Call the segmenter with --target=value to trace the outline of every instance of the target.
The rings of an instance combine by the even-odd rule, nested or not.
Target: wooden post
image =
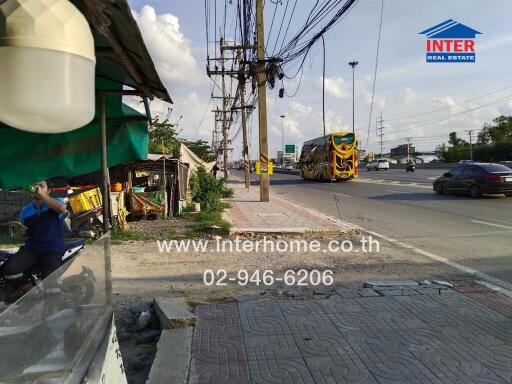
[[[259,158],[260,162],[268,163],[269,159],[268,154],[267,123],[266,92],[265,56],[264,35],[263,4],[263,0],[257,0],[256,5],[257,51],[258,62],[257,67],[258,95],[259,129],[259,148],[260,154]],[[270,193],[269,188],[269,174],[260,174],[260,201],[264,202],[268,202]]]

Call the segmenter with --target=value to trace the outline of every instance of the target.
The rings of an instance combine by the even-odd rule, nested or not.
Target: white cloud
[[[291,109],[299,114],[303,115],[307,115],[311,114],[312,110],[312,107],[310,106],[306,106],[303,104],[299,102],[292,101],[288,103]]]
[[[294,138],[298,139],[303,138],[303,134],[299,128],[299,122],[295,119],[291,117],[288,117],[284,119],[284,124],[286,135],[290,135]]]
[[[199,71],[196,58],[192,54],[193,49],[189,40],[188,41],[180,31],[180,23],[178,17],[170,13],[158,14],[153,6],[145,5],[140,12],[132,10],[132,13],[140,29],[147,47],[156,66],[158,72],[165,85],[171,90],[178,85],[198,85],[205,82],[204,77]]]
[[[476,48],[479,52],[483,52],[491,49],[500,48],[506,46],[512,45],[512,34],[507,34],[509,35],[504,35],[496,37],[485,42],[481,44],[477,44]]]
[[[325,91],[327,94],[340,99],[348,97],[349,93],[347,89],[347,86],[343,78],[339,77],[335,78],[331,78],[325,77]],[[320,88],[322,85],[322,78],[320,78],[319,82]]]
[[[401,90],[401,97],[404,103],[408,105],[411,105],[416,99],[416,95],[412,89],[408,87],[403,87]]]
[[[453,107],[457,104],[454,99],[450,96],[444,96],[440,97],[433,97],[433,102],[438,105],[440,105],[448,107]]]

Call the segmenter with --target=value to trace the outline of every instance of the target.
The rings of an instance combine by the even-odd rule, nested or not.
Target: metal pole
[[[109,172],[107,160],[107,134],[106,111],[106,94],[100,94],[99,96],[101,139],[101,157],[102,179],[103,209],[103,232],[108,235],[103,240],[105,268],[105,279],[106,301],[106,306],[111,306],[112,302],[112,291],[111,268],[111,243],[109,234],[107,234],[110,230],[110,217],[109,213],[110,203],[109,199],[110,195],[110,187]]]
[[[101,158],[102,180],[103,208],[103,232],[106,233],[110,230],[110,204],[109,206],[110,188],[109,171],[107,161],[107,134],[106,111],[106,98],[105,94],[100,94],[100,117],[101,139]]]
[[[353,120],[353,132],[351,133],[355,133],[355,67],[356,67],[358,63],[357,61],[353,61],[348,63],[352,68],[353,72]]]
[[[470,158],[472,162],[473,160],[473,154],[472,137],[472,130],[469,131],[470,147]]]
[[[260,154],[259,158],[260,162],[268,164],[268,149],[267,126],[266,84],[265,63],[264,29],[263,8],[263,0],[256,0],[256,16],[257,38],[257,55],[258,59],[257,70],[258,94],[259,129],[259,146]],[[260,174],[260,202],[268,202],[270,193],[269,188],[269,174]]]
[[[355,66],[352,66],[353,78],[353,117],[352,115],[353,119],[353,129],[352,133],[355,133]]]
[[[164,219],[168,218],[167,217],[167,207],[168,209],[167,202],[167,188],[166,169],[166,159],[165,157],[164,142],[162,137],[162,144],[163,164],[163,184],[164,190],[163,188],[165,200],[164,209]]]

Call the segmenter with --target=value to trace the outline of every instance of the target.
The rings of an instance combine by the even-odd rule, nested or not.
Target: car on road
[[[285,165],[284,168],[285,171],[293,171],[293,166],[291,165]]]
[[[473,160],[461,160],[460,159],[459,164],[469,164],[473,163]]]
[[[367,164],[367,171],[373,170],[377,171],[382,170],[389,170],[390,166],[388,161],[387,160],[379,159],[378,160],[374,160]]]
[[[485,194],[504,194],[508,197],[512,197],[512,169],[500,164],[494,163],[464,163],[444,174],[433,182],[433,189],[437,194],[450,193],[465,193],[474,198],[478,198]]]
[[[282,169],[282,165],[280,164],[276,164],[274,167],[274,169],[278,170]]]

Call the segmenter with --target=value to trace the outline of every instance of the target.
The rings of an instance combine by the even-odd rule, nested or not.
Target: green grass
[[[192,216],[192,222],[189,228],[188,234],[192,237],[198,237],[204,235],[215,235],[224,236],[229,235],[229,231],[231,227],[231,224],[222,218],[222,210],[217,211],[205,211],[197,213]]]
[[[111,240],[113,244],[120,244],[127,241],[136,240],[148,240],[148,237],[142,232],[130,229],[126,230],[122,230],[117,227],[111,228]]]
[[[217,210],[209,211],[193,212],[191,205],[187,206],[179,216],[181,220],[178,228],[168,227],[170,228],[162,227],[158,234],[149,235],[140,230],[129,229],[124,231],[115,226],[111,231],[112,244],[122,244],[123,242],[135,240],[150,241],[160,239],[186,239],[217,235],[221,236],[225,236],[229,235],[231,224],[222,218],[222,213],[230,205],[221,201]],[[171,225],[173,221],[162,221],[163,226]]]

